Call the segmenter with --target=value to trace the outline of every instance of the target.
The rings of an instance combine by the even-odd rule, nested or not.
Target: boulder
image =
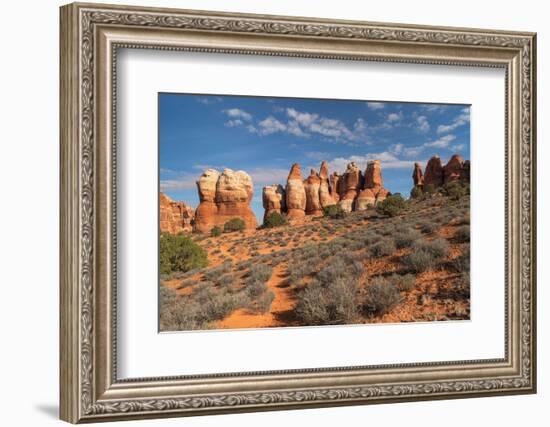
[[[280,185],[272,185],[263,187],[262,196],[263,206],[265,210],[264,217],[264,221],[272,213],[282,213],[286,212],[286,196],[284,188]]]
[[[424,184],[424,175],[423,175],[421,167],[419,163],[415,163],[414,165],[414,169],[412,177],[413,178],[414,186],[417,187],[422,187]]]
[[[315,170],[311,169],[309,177],[303,181],[305,192],[306,198],[306,202],[305,215],[322,215],[322,208],[320,200],[320,193],[321,179]]]
[[[439,156],[433,156],[428,162],[426,166],[424,177],[424,186],[431,185],[435,187],[439,187],[443,185],[444,179],[443,166],[442,168],[441,160]]]
[[[159,198],[159,223],[160,231],[172,234],[177,234],[181,232],[188,232],[192,231],[192,222],[194,215],[194,209],[182,202],[175,201],[165,194],[166,193],[161,192]]]
[[[221,174],[213,169],[208,169],[201,176],[197,182],[200,202],[195,214],[195,229],[202,232],[208,232],[215,226],[223,227],[226,222],[233,218],[241,218],[245,223],[245,229],[255,229],[257,225],[256,218],[250,206],[253,195],[253,185],[252,180],[246,172],[242,171],[234,171],[230,169],[225,169]]]
[[[286,188],[286,204],[289,219],[297,219],[305,216],[306,202],[306,195],[304,185],[301,176],[301,169],[299,164],[296,163],[292,165],[287,181]]]

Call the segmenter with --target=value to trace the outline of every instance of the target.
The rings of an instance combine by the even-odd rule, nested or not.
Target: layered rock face
[[[354,207],[354,203],[362,184],[363,179],[362,174],[355,162],[350,162],[347,166],[346,170],[340,181],[341,183],[338,189],[340,196],[339,204],[345,212],[351,212]]]
[[[340,182],[341,177],[338,173],[334,172],[330,177],[330,193],[331,197],[335,203],[339,203],[340,197],[339,188],[341,187]]]
[[[362,190],[359,193],[355,202],[355,210],[361,211],[367,209],[369,205],[375,206],[380,202],[386,199],[390,192],[384,188],[382,178],[381,165],[379,160],[372,160],[367,163],[367,167],[365,173],[364,185]]]
[[[295,219],[305,217],[306,201],[306,194],[304,185],[301,176],[301,169],[298,163],[293,164],[287,180],[286,189],[286,198],[287,214],[289,219]]]
[[[262,196],[263,206],[265,210],[264,217],[264,222],[270,214],[275,212],[280,214],[286,212],[286,195],[285,190],[280,184],[263,187],[263,191]]]
[[[175,201],[173,200],[165,194],[161,192],[159,198],[160,212],[159,216],[160,220],[160,231],[172,234],[177,234],[186,231],[192,231],[192,222],[194,215],[194,209],[182,202]]]
[[[443,167],[439,156],[433,156],[427,163],[424,175],[419,164],[415,163],[412,177],[415,186],[425,187],[431,185],[436,188],[451,182],[470,182],[470,160],[465,160],[459,155],[455,153]]]
[[[246,229],[255,229],[257,225],[255,216],[250,206],[253,195],[253,185],[252,180],[246,172],[242,171],[234,171],[230,169],[225,169],[221,174],[217,171],[213,169],[208,169],[201,176],[197,182],[200,202],[195,213],[195,229],[202,232],[208,232],[215,226],[223,227],[226,222],[233,218],[241,218],[245,223]]]
[[[423,175],[421,167],[419,163],[415,163],[414,166],[413,174],[412,176],[415,188],[416,187],[423,187],[424,183],[424,175]]]

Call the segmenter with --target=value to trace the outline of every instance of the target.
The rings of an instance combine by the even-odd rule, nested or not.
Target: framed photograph
[[[61,418],[71,423],[193,415],[529,393],[536,392],[536,233],[535,130],[536,36],[528,33],[88,4],[73,4],[61,7],[61,220],[60,347]]]

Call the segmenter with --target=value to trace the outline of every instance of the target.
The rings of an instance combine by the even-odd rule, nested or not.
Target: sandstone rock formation
[[[423,187],[424,183],[424,175],[423,175],[421,167],[419,163],[415,163],[414,166],[413,175],[412,175],[415,188],[416,187]]]
[[[265,211],[264,220],[271,212],[278,212],[286,214],[290,222],[306,216],[322,215],[324,207],[338,204],[346,211],[363,210],[382,201],[390,194],[388,190],[384,188],[380,160],[368,161],[364,176],[355,162],[350,162],[347,166],[346,171],[341,175],[336,172],[329,174],[328,164],[323,160],[318,174],[313,168],[309,176],[302,182],[300,164],[293,164],[289,174],[285,190],[278,184],[263,187],[263,204]]]
[[[462,172],[464,168],[464,160],[460,155],[454,154],[448,162],[443,168],[444,180],[444,185],[450,182],[459,181],[461,178]]]
[[[265,208],[264,221],[271,214],[275,212],[278,213],[286,213],[286,198],[285,189],[281,185],[277,184],[263,187],[262,198],[263,204],[264,210]]]
[[[342,184],[339,189],[340,199],[339,203],[343,210],[350,213],[354,207],[354,203],[362,184],[362,173],[354,161],[348,164],[345,172],[341,179]]]
[[[303,181],[306,197],[306,202],[305,215],[322,215],[322,208],[320,198],[320,194],[321,178],[314,169],[311,169],[309,177]]]
[[[304,185],[301,176],[301,169],[298,163],[293,164],[287,180],[286,189],[286,198],[287,214],[289,219],[295,219],[305,217],[306,201],[306,194]]]
[[[332,196],[331,192],[331,188],[329,180],[329,172],[327,163],[324,161],[321,163],[319,175],[320,180],[319,195],[320,204],[322,209],[328,206],[336,204],[336,202]]]
[[[443,186],[443,168],[441,162],[440,156],[433,156],[428,162],[425,170],[424,179],[424,186],[431,185],[435,187]]]
[[[175,201],[162,192],[161,191],[159,199],[160,210],[159,215],[160,221],[160,231],[172,234],[177,234],[186,231],[192,231],[192,222],[194,215],[194,209],[182,202]]]
[[[367,167],[365,173],[364,185],[362,190],[359,193],[355,202],[355,210],[361,211],[367,209],[369,205],[373,206],[386,199],[390,192],[384,188],[381,169],[381,165],[379,160],[372,160],[367,163]]]
[[[339,187],[342,185],[340,183],[341,177],[338,173],[334,172],[330,177],[330,194],[335,203],[338,203],[340,199]]]
[[[208,232],[215,226],[222,226],[229,220],[233,218],[241,218],[245,223],[246,229],[254,229],[257,225],[255,216],[250,206],[253,195],[253,185],[252,180],[246,172],[242,171],[234,171],[230,169],[225,169],[221,174],[217,171],[213,169],[208,169],[201,176],[197,182],[200,202],[195,213],[195,229],[202,232]]]
[[[470,182],[470,160],[465,160],[459,155],[455,153],[443,167],[439,156],[433,156],[428,162],[423,176],[420,164],[416,163],[415,164],[412,176],[415,188],[417,186],[425,188],[429,185],[437,188],[451,182]]]

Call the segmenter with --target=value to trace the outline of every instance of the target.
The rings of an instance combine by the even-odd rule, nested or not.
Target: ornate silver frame
[[[536,392],[535,293],[536,289],[535,76],[536,35],[527,33],[359,22],[90,4],[73,4],[61,7],[61,36],[60,131],[61,139],[60,348],[61,418],[72,423],[137,418],[145,418],[452,398]],[[506,338],[504,359],[283,371],[167,378],[116,379],[116,231],[115,141],[116,119],[116,51],[120,47],[342,59],[498,67],[506,69],[506,233]]]

